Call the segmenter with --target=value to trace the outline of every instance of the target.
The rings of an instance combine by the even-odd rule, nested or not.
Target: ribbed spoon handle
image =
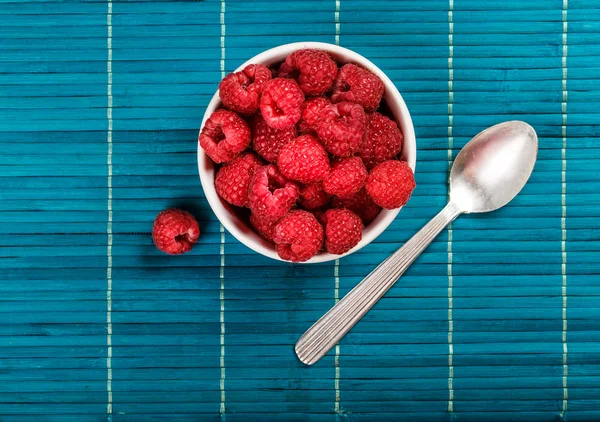
[[[330,350],[371,308],[393,285],[406,270],[444,228],[462,212],[451,202],[398,250],[379,265],[342,299],[302,335],[296,344],[295,349],[297,355],[302,362],[308,365],[314,364]]]

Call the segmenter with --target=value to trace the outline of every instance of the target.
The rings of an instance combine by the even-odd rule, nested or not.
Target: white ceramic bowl
[[[404,136],[402,155],[403,160],[407,161],[414,172],[416,161],[416,143],[413,125],[409,112],[403,99],[391,80],[376,66],[364,57],[350,50],[331,44],[316,42],[300,42],[278,46],[263,52],[253,57],[239,67],[236,72],[241,70],[249,64],[260,63],[267,65],[283,61],[289,54],[297,50],[307,48],[323,50],[327,52],[339,63],[353,63],[359,65],[375,74],[383,81],[385,88],[384,99],[400,127]],[[256,252],[276,260],[281,260],[272,244],[266,241],[253,231],[248,222],[243,220],[231,205],[222,200],[217,194],[214,185],[215,165],[198,144],[198,166],[201,183],[209,204],[223,226],[239,241]],[[376,218],[365,227],[361,241],[351,250],[343,255],[335,255],[322,252],[305,262],[314,263],[331,261],[359,250],[374,240],[389,226],[399,213],[400,209],[382,210]],[[211,114],[222,106],[219,96],[218,90],[208,105],[202,122],[201,129]]]

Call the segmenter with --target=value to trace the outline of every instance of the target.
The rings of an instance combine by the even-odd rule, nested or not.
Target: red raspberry
[[[341,157],[345,157],[351,155],[361,147],[362,141],[367,125],[367,117],[361,105],[347,102],[341,103],[332,105],[323,109],[320,114],[321,122],[317,128],[317,132],[320,140],[331,154]]]
[[[328,173],[330,168],[328,155],[323,147],[315,138],[310,135],[302,135],[283,146],[278,156],[278,167],[283,176],[292,180],[298,181],[304,184],[310,184],[315,183],[323,179]]]
[[[357,193],[365,184],[368,174],[366,167],[359,157],[349,157],[336,160],[333,164],[330,172],[325,178],[323,184],[325,191],[331,195],[335,195],[342,198],[349,197]]]
[[[332,206],[335,208],[346,208],[359,215],[363,222],[367,224],[377,216],[381,208],[372,201],[365,189],[361,189],[358,193],[348,198],[343,198],[333,197],[332,202]]]
[[[395,122],[382,114],[376,112],[367,116],[369,121],[362,145],[357,154],[369,169],[381,162],[388,160],[392,158],[401,152],[403,143],[403,135]]]
[[[298,124],[300,133],[307,134],[316,135],[317,127],[321,120],[319,116],[322,110],[331,104],[330,100],[325,97],[314,97],[304,102],[301,108],[301,119]]]
[[[241,72],[231,73],[224,78],[219,85],[219,95],[224,106],[231,110],[239,113],[243,115],[250,115],[256,112],[259,107],[259,100],[265,83],[271,79],[271,71],[265,66],[261,64],[252,64],[245,67]]]
[[[249,207],[256,217],[262,220],[275,221],[284,216],[291,208],[295,203],[299,196],[299,189],[297,185],[286,180],[278,171],[276,166],[271,164],[257,169],[249,187],[248,202]]]
[[[326,223],[325,228],[325,243],[327,251],[332,254],[343,254],[347,252],[359,243],[362,237],[362,232],[364,227],[360,217],[350,210],[341,208],[343,209],[331,209],[325,212],[325,218]]]
[[[300,191],[300,204],[303,208],[308,209],[314,209],[319,208],[327,204],[330,200],[330,196],[325,192],[321,183],[314,183],[316,184],[307,185],[303,186]]]
[[[323,228],[312,213],[302,210],[296,210],[289,213],[276,225],[273,236],[273,239],[276,244],[276,249],[279,255],[282,259],[294,262],[301,262],[306,261],[315,255],[320,250],[323,243],[324,233]]]
[[[200,236],[200,228],[195,218],[187,212],[179,209],[172,208],[163,211],[158,214],[154,222],[152,232],[153,240],[158,249],[168,254],[176,255],[190,251]]]
[[[261,237],[272,242],[273,240],[273,235],[274,229],[278,221],[273,221],[263,220],[259,218],[254,214],[250,214],[250,222],[257,232]]]
[[[337,74],[337,65],[326,52],[312,49],[303,49],[290,54],[282,64],[279,70],[279,77],[292,77],[298,80],[300,88],[308,95],[321,95],[330,89]]]
[[[199,137],[200,145],[215,163],[221,163],[230,161],[238,156],[243,151],[247,148],[250,142],[250,130],[246,122],[239,116],[235,113],[227,110],[222,109],[214,112],[206,122]]]
[[[290,127],[296,124],[300,118],[301,113],[300,108],[304,100],[304,94],[296,82],[292,79],[276,78],[269,81],[265,84],[260,102],[260,109],[263,116],[268,125],[276,129],[282,129]]]
[[[237,206],[242,207],[246,205],[248,200],[248,186],[255,172],[262,164],[255,154],[251,153],[247,153],[225,165],[219,170],[215,178],[215,186],[217,194],[226,201],[231,204]]]
[[[253,148],[258,154],[266,160],[273,163],[277,162],[277,157],[280,150],[283,146],[298,136],[295,125],[285,129],[273,129],[268,125],[260,114],[256,114],[252,119],[250,123],[251,127]]]
[[[382,81],[375,75],[367,70],[352,64],[346,64],[340,68],[338,75],[334,83],[331,99],[334,103],[345,101],[354,102],[363,106],[366,111],[374,111],[378,107],[384,92],[384,86]]]
[[[366,185],[366,190],[376,204],[387,209],[392,209],[400,207],[406,204],[410,197],[413,190],[416,186],[413,171],[405,161],[389,160],[375,166],[371,171],[368,177]]]

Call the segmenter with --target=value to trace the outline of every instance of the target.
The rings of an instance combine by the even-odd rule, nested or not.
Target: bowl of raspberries
[[[416,143],[412,121],[403,99],[391,80],[373,63],[353,51],[327,43],[305,42],[279,46],[257,55],[223,78],[205,113],[198,140],[198,165],[201,182],[209,204],[222,224],[236,239],[260,254],[278,260],[313,263],[329,261],[357,251],[372,241],[388,227],[409,199],[415,186]]]

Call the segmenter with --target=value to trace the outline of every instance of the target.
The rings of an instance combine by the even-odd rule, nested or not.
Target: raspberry
[[[359,243],[362,237],[362,232],[364,227],[360,217],[350,210],[341,208],[343,209],[331,209],[325,212],[325,218],[326,223],[325,228],[325,244],[328,252],[334,254],[343,254],[347,252]]]
[[[261,64],[252,64],[245,67],[241,72],[231,73],[224,78],[219,85],[219,95],[224,106],[231,110],[239,113],[243,115],[250,115],[256,112],[259,107],[259,100],[265,83],[271,79],[271,71],[265,66]]]
[[[298,124],[300,133],[307,134],[316,135],[317,126],[320,122],[319,113],[325,108],[331,104],[330,100],[325,97],[316,97],[309,99],[302,104],[301,111],[301,119]]]
[[[222,109],[214,112],[206,122],[199,137],[200,144],[210,158],[216,163],[221,163],[230,161],[238,156],[243,151],[247,148],[250,142],[250,130],[246,122],[239,116],[235,113],[227,110]]]
[[[382,81],[375,75],[367,70],[352,64],[346,64],[340,68],[338,75],[334,83],[331,99],[334,103],[345,101],[354,102],[363,106],[366,111],[374,111],[378,107],[384,92],[384,86]]]
[[[320,249],[323,243],[324,233],[323,228],[312,213],[302,210],[296,210],[289,213],[276,225],[273,236],[273,239],[276,244],[276,249],[279,255],[282,259],[294,262],[301,262],[306,261],[315,255]]]
[[[282,129],[290,127],[296,124],[300,118],[301,113],[300,108],[304,100],[304,94],[296,82],[292,79],[276,78],[269,81],[265,84],[260,102],[260,110],[267,124],[273,128],[278,129]]]
[[[403,137],[402,133],[395,122],[382,114],[376,112],[368,116],[368,126],[364,137],[362,146],[356,155],[361,157],[368,169],[372,168],[377,164],[392,158],[401,152],[403,143]]]
[[[257,169],[254,176],[249,185],[248,204],[252,212],[261,220],[276,221],[285,215],[295,203],[299,196],[299,189],[297,185],[286,180],[278,171],[276,166],[271,164]]]
[[[257,232],[261,237],[272,242],[273,240],[273,232],[276,225],[278,221],[273,221],[263,220],[259,218],[254,214],[250,214],[250,222]]]
[[[304,184],[311,184],[322,180],[328,173],[330,168],[328,155],[323,147],[315,138],[310,135],[302,135],[283,146],[278,156],[278,167],[283,176],[292,180],[298,181]]]
[[[294,126],[284,129],[274,129],[269,126],[260,114],[256,114],[252,119],[250,123],[251,127],[253,148],[258,154],[266,160],[273,163],[277,162],[277,157],[280,150],[283,146],[292,140],[297,136],[296,127]]]
[[[359,191],[365,184],[368,174],[366,167],[359,157],[349,157],[337,160],[333,164],[330,172],[324,180],[323,185],[325,191],[331,195],[335,195],[341,198],[350,197]]]
[[[347,198],[342,198],[334,197],[332,200],[332,206],[335,208],[346,208],[357,214],[362,220],[366,224],[373,220],[378,214],[381,208],[372,201],[365,189],[361,189],[359,192],[352,196]]]
[[[195,218],[187,212],[179,209],[171,208],[158,213],[153,225],[152,234],[153,240],[158,249],[168,254],[176,255],[190,251],[200,236],[200,228]]]
[[[219,170],[215,178],[215,186],[217,194],[226,201],[231,204],[237,206],[242,207],[246,205],[248,200],[248,186],[255,172],[262,164],[255,154],[251,153],[247,153],[225,165]]]
[[[387,209],[392,209],[400,207],[406,204],[410,197],[412,192],[416,185],[415,183],[413,171],[406,162],[395,160],[390,160],[379,164],[374,167],[369,174],[365,188],[375,203],[380,206]]]
[[[303,49],[290,54],[282,64],[279,70],[279,77],[292,77],[298,80],[300,87],[305,94],[313,96],[323,94],[330,89],[337,74],[337,65],[326,52],[312,49]]]
[[[321,121],[317,129],[317,132],[320,140],[331,154],[341,157],[350,156],[361,147],[362,141],[367,125],[367,117],[362,107],[357,104],[347,102],[343,102],[338,104],[333,104],[321,110],[319,116]]]
[[[303,186],[300,191],[300,204],[303,208],[308,209],[314,209],[319,208],[327,204],[330,200],[330,196],[325,192],[321,183],[315,183],[317,184],[307,185]]]

